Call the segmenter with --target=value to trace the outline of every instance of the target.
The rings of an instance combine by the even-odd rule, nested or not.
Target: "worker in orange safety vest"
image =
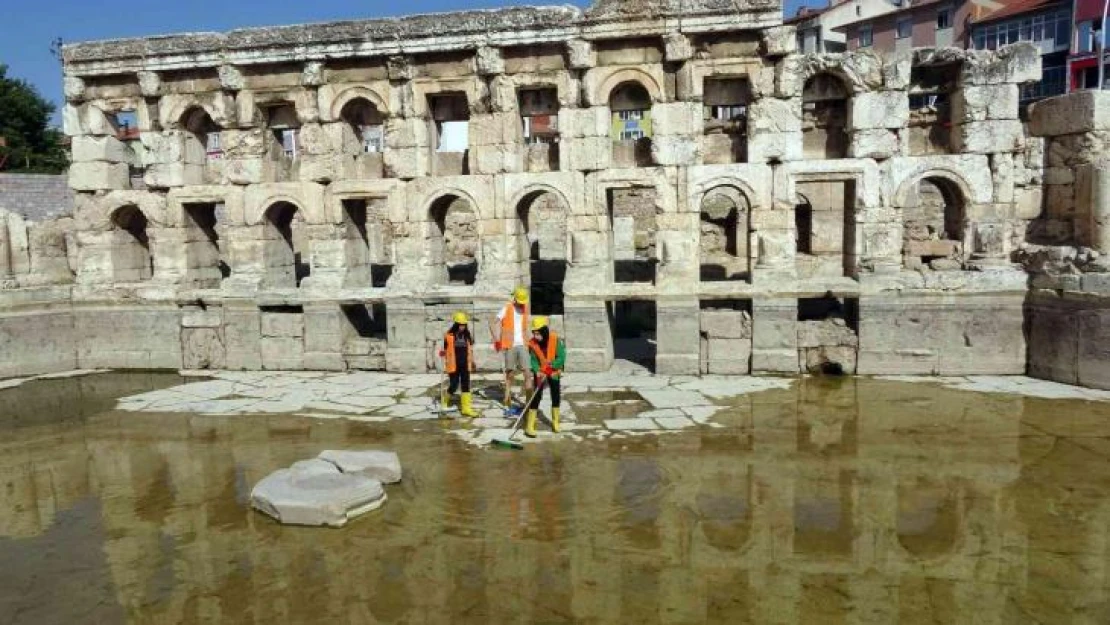
[[[507,409],[512,409],[512,388],[514,375],[519,372],[523,379],[523,392],[525,399],[530,395],[532,386],[529,374],[530,360],[528,349],[530,316],[528,290],[520,285],[514,291],[511,301],[506,304],[495,319],[491,319],[489,327],[494,349],[503,356],[504,370],[504,404]]]
[[[441,395],[441,406],[444,411],[450,410],[451,398],[457,388],[461,390],[459,409],[462,416],[472,418],[478,416],[472,406],[472,396],[470,386],[470,374],[476,369],[473,354],[473,339],[468,327],[468,316],[460,311],[453,315],[453,324],[445,335],[442,349],[439,354],[444,360],[444,369],[449,377],[449,390]]]

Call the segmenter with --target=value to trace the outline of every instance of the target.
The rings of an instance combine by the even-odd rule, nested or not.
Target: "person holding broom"
[[[464,312],[459,311],[453,314],[453,324],[445,335],[442,349],[438,353],[444,360],[444,369],[449,377],[449,387],[447,392],[441,395],[441,406],[443,411],[449,411],[451,404],[451,396],[461,387],[459,409],[462,416],[472,418],[478,416],[472,406],[472,396],[470,388],[470,373],[476,370],[473,355],[473,339],[468,327],[468,317]]]
[[[532,337],[529,343],[531,366],[535,391],[531,401],[527,407],[526,421],[524,434],[533,439],[536,435],[537,412],[543,393],[543,385],[550,387],[552,402],[551,421],[553,433],[560,432],[561,377],[565,362],[565,343],[549,327],[547,317],[537,317],[532,320]]]

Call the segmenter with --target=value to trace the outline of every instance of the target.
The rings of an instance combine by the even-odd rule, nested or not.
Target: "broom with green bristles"
[[[517,417],[514,423],[512,432],[507,439],[501,439],[495,438],[491,440],[491,445],[495,447],[518,450],[524,450],[524,445],[513,440],[513,439],[519,431],[522,420],[524,419],[529,407],[543,388],[547,381],[547,377],[543,376],[536,388],[525,404],[521,412]]]

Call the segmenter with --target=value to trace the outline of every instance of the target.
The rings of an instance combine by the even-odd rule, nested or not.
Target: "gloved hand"
[[[446,354],[445,350],[441,349],[438,352],[438,356],[441,358],[445,357]]]
[[[549,365],[545,365],[541,367],[541,372],[544,376],[548,377],[552,377],[554,375],[554,371]]]
[[[501,344],[499,341],[494,341],[493,344],[493,349],[496,351],[494,352],[498,352],[502,351]]]

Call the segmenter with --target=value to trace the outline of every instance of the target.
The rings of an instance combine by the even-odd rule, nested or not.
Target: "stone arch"
[[[728,185],[718,185],[708,189],[701,195],[699,207],[700,217],[699,240],[699,253],[701,281],[743,280],[750,276],[750,226],[751,202],[741,189]]]
[[[443,191],[436,194],[427,205],[425,223],[426,254],[430,265],[443,267],[442,277],[449,283],[471,285],[476,284],[481,251],[479,231],[480,215],[475,202],[468,194]]]
[[[953,172],[927,171],[904,182],[897,190],[895,196],[895,206],[900,209],[903,222],[903,234],[902,249],[904,267],[911,269],[919,269],[927,266],[934,269],[959,269],[967,256],[967,243],[969,236],[968,205],[970,189],[960,176]]]
[[[103,197],[87,204],[78,203],[78,216],[80,227],[95,230],[111,230],[115,225],[112,217],[119,209],[129,205],[137,207],[143,214],[150,225],[161,227],[172,225],[170,221],[164,197],[155,193],[140,191],[111,191]],[[86,214],[81,214],[83,209],[87,210]]]
[[[920,180],[928,178],[942,180],[959,194],[959,199],[966,204],[990,202],[990,189],[982,190],[984,195],[977,194],[971,185],[961,173],[954,168],[946,167],[935,167],[915,172],[896,185],[892,203],[895,208],[904,208],[916,185]]]
[[[262,228],[261,239],[264,271],[263,284],[270,288],[291,288],[299,286],[302,280],[310,275],[310,267],[307,259],[308,243],[303,212],[298,204],[287,200],[277,200],[268,204],[262,214]]]
[[[277,192],[267,196],[263,200],[256,203],[251,202],[245,214],[245,224],[249,226],[264,225],[267,211],[274,204],[284,202],[295,206],[305,223],[311,225],[328,223],[324,211],[324,207],[314,201],[309,201],[313,196],[309,195],[307,200],[287,192]]]
[[[383,119],[389,116],[389,108],[386,100],[376,91],[368,87],[360,86],[352,86],[338,93],[331,103],[330,112],[331,120],[342,120],[342,110],[352,101],[359,99],[365,100],[375,108],[381,115]]]
[[[689,206],[697,206],[702,200],[707,192],[719,187],[733,187],[747,200],[749,207],[753,209],[761,207],[764,203],[756,200],[762,197],[751,183],[743,178],[732,175],[726,175],[715,177],[692,185],[688,197]]]
[[[548,184],[540,183],[528,184],[524,189],[516,193],[510,201],[508,205],[516,208],[518,218],[522,203],[535,199],[535,197],[544,193],[550,193],[557,197],[569,217],[572,205],[565,193],[561,190]]]
[[[227,121],[227,115],[223,113],[208,99],[194,96],[180,96],[172,98],[162,98],[166,110],[160,112],[161,125],[168,130],[185,129],[184,122],[192,109],[202,109],[216,125],[223,125],[215,120]]]
[[[717,470],[709,472],[703,479],[699,491],[695,494],[693,504],[696,511],[700,529],[708,544],[722,551],[741,553],[746,552],[751,545],[755,502],[755,484],[750,467],[746,467],[740,475],[732,471]]]
[[[384,124],[385,116],[381,109],[370,100],[360,96],[349,98],[340,110],[338,118],[341,122],[342,136],[342,153],[357,155],[365,153],[378,153],[384,150]]]
[[[652,126],[652,101],[650,93],[639,80],[626,80],[614,86],[609,93],[608,103],[610,111],[610,143],[612,152],[611,159],[613,167],[625,167],[648,166],[652,164],[651,148]]]
[[[803,84],[802,105],[803,157],[808,158],[838,159],[847,157],[850,143],[848,129],[849,104],[852,93],[850,84],[830,71],[820,71],[807,78]]]
[[[609,102],[615,89],[626,83],[637,83],[646,90],[652,103],[664,101],[662,88],[653,76],[648,72],[635,68],[623,68],[612,73],[602,80],[594,95],[594,102],[600,104]]]
[[[129,283],[147,281],[153,277],[154,269],[154,261],[148,229],[149,221],[141,209],[136,204],[125,204],[112,210],[108,218],[112,225],[111,248],[112,280],[118,283]]]
[[[198,104],[186,109],[179,119],[178,125],[185,134],[185,147],[184,162],[188,165],[205,165],[209,159],[221,158],[223,153],[220,133],[222,129],[213,119],[206,109]]]
[[[898,483],[896,499],[897,511],[895,528],[898,545],[915,560],[932,560],[950,555],[957,552],[963,536],[963,523],[966,510],[961,488],[948,483],[941,483],[927,479],[918,479],[909,484]]]
[[[518,195],[513,205],[516,211],[520,257],[527,266],[532,295],[532,309],[535,314],[554,315],[563,315],[563,290],[567,269],[568,231],[567,224],[570,211],[570,204],[561,192],[547,185],[531,185]]]

